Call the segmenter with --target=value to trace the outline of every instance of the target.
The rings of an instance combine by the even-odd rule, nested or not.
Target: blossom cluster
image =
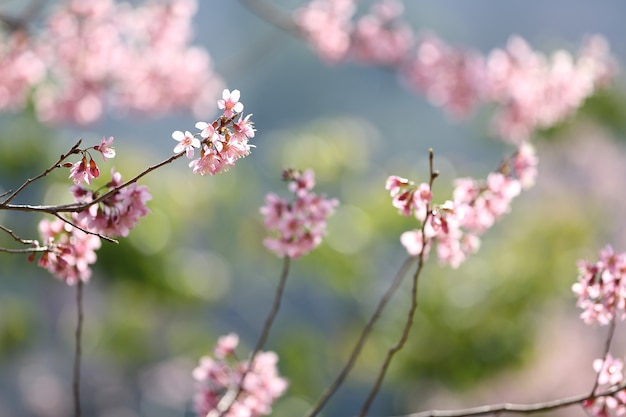
[[[314,173],[311,169],[303,172],[289,169],[283,172],[283,178],[289,182],[289,189],[294,195],[292,202],[282,198],[273,193],[267,193],[265,200],[267,204],[259,209],[264,218],[264,224],[267,229],[275,233],[277,237],[268,237],[263,242],[267,249],[281,257],[297,258],[310,252],[320,244],[326,232],[326,220],[332,214],[339,203],[336,199],[328,199],[323,195],[318,195],[312,191],[315,184]]]
[[[573,292],[578,296],[577,305],[582,309],[581,318],[587,324],[607,325],[616,318],[622,320],[626,319],[626,252],[616,253],[611,246],[607,246],[599,252],[599,259],[594,264],[583,259],[578,262],[579,271],[578,280],[572,287]]]
[[[58,218],[53,220],[42,219],[38,226],[43,243],[48,249],[37,262],[39,266],[46,269],[55,276],[70,285],[75,285],[79,281],[88,282],[92,273],[89,265],[94,263],[97,257],[95,251],[101,247],[100,237],[84,232]],[[75,224],[84,225],[76,217]]]
[[[479,104],[495,105],[496,109],[492,122],[495,133],[506,140],[518,144],[528,139],[535,130],[552,126],[574,113],[579,106],[599,88],[605,85],[614,72],[614,64],[605,41],[598,35],[587,40],[576,57],[564,50],[555,51],[551,56],[532,50],[524,40],[513,36],[504,49],[495,49],[486,55],[473,51],[451,46],[430,33],[416,35],[402,19],[403,4],[396,0],[377,0],[368,12],[356,18],[356,0],[312,0],[294,12],[294,20],[310,44],[324,61],[335,62],[352,59],[365,63],[386,66],[394,69],[407,86],[423,93],[435,105],[443,107],[456,117],[466,115]]]
[[[78,213],[76,217],[87,226],[89,230],[112,237],[127,236],[130,230],[135,227],[141,217],[145,217],[149,212],[146,203],[152,198],[146,186],[133,183],[118,189],[123,183],[121,174],[111,169],[111,180],[97,191],[87,189],[80,185],[74,185],[70,189],[78,203],[90,203],[106,193],[107,197],[97,203],[91,204],[84,210]],[[109,195],[109,191],[114,191]]]
[[[592,416],[599,417],[607,417],[612,414],[618,416],[622,416],[626,414],[626,389],[622,389],[609,396],[600,396],[583,402],[583,406],[588,413]],[[624,363],[622,360],[613,358],[609,353],[604,360],[600,359],[594,360],[593,365],[594,370],[598,373],[596,391],[603,391],[621,385],[625,382],[623,373]]]
[[[386,183],[386,189],[390,191],[393,205],[406,217],[413,215],[421,224],[422,228],[404,232],[401,236],[401,242],[409,254],[415,256],[423,252],[424,256],[428,255],[433,242],[437,244],[437,253],[439,261],[456,268],[472,253],[478,249],[480,244],[479,236],[492,226],[498,218],[509,211],[512,200],[519,195],[522,189],[532,185],[536,172],[537,160],[532,146],[526,142],[519,149],[514,156],[503,163],[498,171],[490,173],[485,181],[480,181],[470,178],[457,178],[452,199],[438,205],[432,204],[432,192],[428,183],[418,185],[402,177],[390,176]]]
[[[187,158],[192,159],[195,153],[195,149],[200,148],[200,157],[190,162],[189,165],[195,173],[202,175],[208,174],[212,175],[226,171],[229,167],[234,166],[237,160],[248,155],[252,146],[248,143],[250,138],[254,137],[255,131],[250,114],[245,117],[241,114],[244,106],[239,100],[241,91],[224,89],[221,98],[217,103],[219,108],[223,111],[221,116],[211,123],[203,122],[197,122],[195,126],[201,132],[194,134],[188,131],[176,131],[172,132],[172,138],[178,142],[174,149],[175,153],[185,152]]]
[[[151,199],[147,186],[140,186],[135,183],[124,185],[121,174],[112,169],[110,181],[95,191],[86,188],[83,183],[90,185],[92,181],[100,176],[100,170],[90,153],[92,149],[100,154],[105,161],[117,155],[112,145],[114,137],[103,138],[99,144],[86,149],[76,149],[74,153],[82,153],[82,157],[77,163],[67,163],[63,166],[70,168],[70,177],[75,183],[69,188],[78,204],[85,205],[85,209],[71,215],[71,221],[66,222],[58,218],[51,222],[45,218],[39,222],[39,232],[47,250],[40,259],[39,265],[47,269],[54,275],[71,285],[81,280],[86,283],[92,274],[89,265],[94,263],[97,257],[95,251],[101,244],[99,235],[105,235],[110,237],[127,236],[129,232],[138,222],[140,218],[148,214],[147,202]],[[100,200],[101,196],[106,197]]]
[[[123,111],[137,111],[148,114],[159,114],[178,109],[189,108],[199,115],[207,114],[208,106],[217,94],[222,83],[212,70],[210,57],[205,50],[190,45],[192,22],[196,9],[195,0],[155,1],[136,6],[111,0],[68,0],[46,18],[41,32],[12,31],[0,46],[0,109],[21,109],[32,99],[38,119],[48,122],[70,122],[82,124],[93,122],[102,116],[106,104]]]
[[[239,339],[236,334],[232,333],[219,338],[213,352],[213,357],[207,356],[201,358],[200,363],[193,371],[193,376],[198,384],[198,391],[195,398],[195,409],[199,417],[223,415],[225,417],[255,417],[270,414],[272,403],[287,390],[288,382],[279,375],[277,369],[278,356],[272,351],[260,351],[254,356],[252,365],[247,361],[238,361],[235,352]]]

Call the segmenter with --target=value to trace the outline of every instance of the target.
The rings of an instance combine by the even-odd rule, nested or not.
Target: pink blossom
[[[582,309],[581,318],[586,324],[593,324],[606,325],[616,318],[622,320],[626,319],[626,280],[622,278],[626,275],[626,252],[616,253],[610,245],[600,251],[598,262],[592,263],[582,260],[578,262],[579,271],[578,280],[572,287],[572,291],[578,296],[577,305]]]
[[[51,221],[47,219],[42,219],[39,224],[39,232],[44,243],[50,249],[40,257],[39,266],[45,268],[55,276],[70,285],[74,285],[79,281],[88,282],[93,272],[89,265],[95,263],[97,257],[94,251],[100,248],[101,244],[100,238],[94,235],[88,234],[76,228],[57,218]],[[87,226],[75,217],[74,222],[82,227]]]
[[[77,214],[77,218],[84,222],[88,229],[111,237],[128,236],[130,230],[135,227],[141,217],[145,217],[149,211],[146,204],[151,198],[147,187],[133,183],[118,190],[98,203],[90,205],[87,209]],[[71,190],[78,202],[83,203],[91,202],[99,196],[79,186],[74,186]],[[99,193],[107,193],[122,184],[122,176],[112,169],[111,173],[112,179]]]
[[[266,205],[259,209],[264,218],[265,228],[272,232],[275,236],[266,238],[263,242],[267,249],[281,257],[297,258],[308,253],[320,244],[326,232],[326,220],[333,212],[338,203],[337,199],[327,199],[312,192],[315,183],[313,171],[309,170],[303,172],[292,170],[284,170],[284,179],[289,181],[289,190],[295,194],[294,199],[290,202],[271,193],[266,194]]]
[[[233,353],[238,343],[238,338],[236,334],[232,333],[227,336],[221,337],[215,349],[215,359],[208,356],[201,358],[199,366],[193,370],[193,376],[198,384],[198,391],[195,398],[195,408],[198,416],[204,417],[213,412],[218,414],[230,405],[227,412],[222,415],[226,417],[238,417],[242,416],[257,417],[271,413],[271,406],[274,401],[283,394],[288,385],[287,381],[278,374],[277,368],[278,356],[273,352],[257,352],[251,367],[249,361],[237,362]],[[245,377],[239,393],[240,386],[245,373]],[[230,401],[227,397],[237,395]]]
[[[214,175],[222,171],[224,164],[223,160],[219,155],[217,151],[212,148],[210,148],[206,145],[204,145],[199,159],[194,160],[189,163],[189,167],[191,167],[194,173],[202,175]]]
[[[610,415],[621,416],[626,414],[626,390],[621,390],[609,396],[604,396],[585,401],[582,405],[590,415],[597,417],[607,417]],[[624,365],[623,361],[619,359],[615,359],[608,353],[605,359],[598,359],[594,360],[593,365],[594,370],[598,373],[597,380],[598,385],[596,392],[606,390],[624,383],[623,369]]]
[[[69,178],[72,179],[75,184],[78,185],[82,182],[89,184],[91,184],[92,180],[99,176],[99,170],[95,162],[92,158],[87,163],[87,159],[84,155],[83,158],[72,166],[70,170],[70,174]]]
[[[187,158],[191,159],[194,155],[194,148],[200,148],[200,141],[193,135],[188,131],[183,132],[177,130],[172,133],[172,138],[179,142],[173,150],[173,152],[177,154],[181,152],[185,151]]]
[[[29,33],[29,40],[25,41],[23,32],[17,30],[0,49],[0,109],[24,107],[27,97],[31,97],[39,120],[50,122],[92,123],[100,117],[110,105],[123,112],[132,111],[155,115],[183,107],[206,115],[210,102],[217,96],[222,82],[213,71],[210,57],[204,49],[191,45],[193,16],[196,10],[194,0],[175,0],[168,2],[149,2],[135,7],[120,2],[71,0],[61,4],[43,19],[43,29],[38,33]],[[173,67],[172,62],[183,63]]]
[[[403,4],[395,0],[384,0],[374,4],[369,13],[361,17],[356,23],[352,36],[352,41],[350,53],[358,60],[362,62],[391,66],[398,65],[405,59],[414,41],[413,31],[407,24],[399,19],[403,12]]]
[[[352,26],[351,19],[356,10],[353,0],[313,0],[295,11],[294,20],[309,42],[323,60],[330,62],[336,62],[344,58],[349,51]]]
[[[114,158],[116,154],[115,149],[110,146],[115,138],[111,137],[107,138],[103,137],[100,144],[93,147],[95,150],[101,153],[104,161],[106,161],[110,158]]]
[[[200,134],[202,138],[207,139],[207,138],[212,141],[216,135],[215,131],[215,127],[212,124],[204,122],[197,122],[195,125],[196,128],[201,130]]]
[[[225,89],[222,94],[222,99],[218,100],[218,108],[222,109],[224,116],[228,118],[233,116],[236,113],[240,113],[243,111],[244,105],[239,101],[240,97],[240,91],[236,89],[232,91]]]

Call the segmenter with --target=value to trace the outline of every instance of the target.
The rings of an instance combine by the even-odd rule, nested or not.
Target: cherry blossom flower
[[[229,405],[220,403],[225,397],[237,395],[233,400],[223,417],[236,417],[240,416],[257,417],[270,414],[272,403],[283,394],[288,385],[287,381],[278,374],[277,368],[278,356],[273,352],[257,352],[251,366],[249,361],[237,361],[234,351],[238,343],[238,336],[233,333],[220,338],[217,345],[214,349],[214,358],[207,356],[200,359],[199,366],[193,370],[193,376],[198,384],[198,391],[195,398],[195,409],[198,416],[217,415]],[[244,374],[243,384],[239,390]]]
[[[185,134],[181,131],[175,131],[171,134],[173,139],[179,142],[172,151],[175,153],[179,153],[185,151],[187,158],[191,159],[194,155],[194,148],[200,148],[200,141],[193,135],[189,131],[185,131]]]
[[[93,147],[96,151],[100,152],[105,162],[110,158],[114,158],[116,154],[115,149],[110,146],[115,138],[111,137],[107,138],[103,137],[100,144]]]
[[[469,178],[460,178],[456,180],[452,199],[440,204],[432,204],[432,193],[428,184],[424,183],[417,185],[408,179],[396,176],[389,176],[384,187],[390,191],[393,206],[402,214],[407,217],[414,215],[423,228],[405,232],[401,236],[401,242],[411,256],[416,256],[424,250],[424,255],[428,256],[431,245],[436,245],[439,262],[456,268],[480,247],[480,235],[484,233],[503,215],[509,211],[513,199],[519,195],[523,189],[532,185],[536,174],[537,159],[532,146],[528,144],[522,144],[514,156],[504,161],[498,171],[490,173],[484,182]]]
[[[88,163],[87,157],[83,155],[83,158],[72,166],[70,170],[70,174],[69,178],[72,179],[75,184],[78,185],[82,182],[89,184],[91,184],[92,180],[99,177],[100,172],[94,160],[90,159]]]
[[[597,380],[598,386],[595,392],[606,390],[624,383],[624,379],[623,370],[624,364],[622,360],[613,358],[609,353],[605,359],[598,359],[594,360],[593,365],[594,370],[598,373]],[[621,390],[611,395],[598,397],[584,402],[583,406],[590,415],[598,417],[607,417],[611,415],[620,416],[626,414],[626,390]]]
[[[89,265],[95,263],[97,257],[95,251],[100,248],[101,242],[99,237],[82,231],[57,218],[51,221],[47,219],[41,219],[38,228],[43,242],[50,250],[44,253],[38,262],[39,266],[45,268],[55,276],[70,285],[74,285],[79,281],[88,282],[93,272]],[[82,227],[87,226],[76,217],[75,222]]]
[[[78,213],[77,218],[84,223],[89,230],[112,237],[122,236],[127,237],[131,229],[135,227],[141,217],[145,217],[149,211],[146,204],[151,198],[147,187],[133,183],[118,190],[103,200]],[[111,173],[112,180],[102,189],[97,193],[77,185],[70,188],[78,203],[88,203],[122,184],[122,176],[112,168]]]
[[[239,101],[240,97],[240,91],[236,89],[232,91],[225,89],[222,94],[222,99],[218,100],[218,108],[223,109],[223,115],[228,118],[233,116],[236,113],[240,113],[243,111],[244,105]]]
[[[626,320],[626,278],[626,252],[615,253],[611,246],[607,246],[600,252],[598,261],[593,263],[583,260],[578,261],[579,274],[577,282],[572,286],[572,290],[578,297],[577,304],[583,311],[580,317],[587,324],[608,325],[613,319]]]
[[[71,0],[59,4],[43,21],[43,29],[38,33],[29,33],[28,43],[24,38],[24,33],[16,31],[0,48],[0,108],[22,108],[31,97],[38,119],[47,122],[72,122],[82,124],[91,123],[100,118],[108,105],[124,113],[130,111],[156,115],[177,109],[189,109],[198,115],[206,115],[210,102],[217,97],[222,82],[212,69],[211,59],[206,50],[191,45],[192,33],[192,20],[196,10],[196,0],[174,0],[166,2],[147,2],[138,6],[107,0],[97,1]],[[171,62],[185,63],[173,68]]]
[[[326,220],[333,212],[339,203],[336,199],[327,199],[312,192],[315,183],[313,171],[309,170],[303,172],[292,170],[285,170],[283,178],[289,182],[289,190],[295,194],[294,198],[291,202],[281,198],[272,193],[266,195],[266,205],[259,209],[264,218],[264,226],[276,236],[266,238],[263,242],[266,248],[280,257],[297,258],[308,253],[320,244],[326,232]]]
[[[223,90],[223,100],[218,100],[218,106],[224,110],[224,114],[211,123],[205,122],[196,122],[195,127],[200,130],[199,136],[203,139],[197,139],[198,134],[192,134],[187,131],[183,134],[181,130],[173,132],[172,137],[181,142],[173,151],[180,152],[186,148],[188,157],[190,149],[193,158],[193,147],[201,147],[200,158],[191,161],[189,165],[194,173],[202,175],[214,175],[226,171],[235,164],[237,160],[250,154],[253,145],[249,144],[249,139],[255,136],[254,124],[250,119],[251,115],[244,116],[242,114],[236,122],[233,111],[243,111],[243,104],[238,101],[240,95],[239,90]]]

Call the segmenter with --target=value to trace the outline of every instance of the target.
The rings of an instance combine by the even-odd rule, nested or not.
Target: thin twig
[[[8,196],[4,201],[0,203],[0,209],[5,209],[6,206],[20,193],[29,185],[37,180],[46,176],[55,169],[59,168],[61,165],[61,163],[71,155],[77,152],[82,141],[81,139],[65,154],[61,155],[57,161],[51,166],[43,172],[35,177],[28,179],[17,189]]]
[[[425,260],[425,252],[429,243],[426,237],[425,229],[430,217],[432,216],[430,203],[426,204],[426,216],[421,226],[422,248],[418,255],[418,266],[413,276],[411,294],[411,301],[405,324],[403,328],[401,336],[397,343],[388,350],[385,358],[372,388],[367,396],[358,417],[365,417],[372,403],[378,392],[386,374],[393,357],[403,348],[407,341],[413,324],[418,305],[418,288],[419,278],[423,269]],[[434,154],[432,148],[429,151],[429,169],[430,173],[429,186],[431,191],[435,180],[439,174],[434,169]]]
[[[235,395],[225,395],[216,408],[218,411],[218,416],[221,417],[227,413],[243,390],[244,382],[247,376],[252,369],[255,357],[263,347],[267,339],[271,327],[280,307],[281,301],[289,271],[290,261],[290,257],[285,255],[282,270],[277,288],[275,293],[272,307],[266,319],[260,336],[249,360],[249,366],[243,374],[237,388]],[[206,417],[213,417],[215,410],[212,410]]]
[[[601,397],[612,395],[626,388],[626,382],[594,395],[586,394],[555,400],[531,404],[517,404],[507,403],[481,406],[456,410],[434,410],[398,416],[394,417],[469,417],[496,414],[530,414],[554,410],[580,404],[586,401]]]
[[[605,341],[604,349],[602,357],[603,359],[603,364],[607,359],[608,353],[609,355],[610,348],[613,338],[616,326],[616,317],[613,317],[610,323],[607,337]],[[597,388],[599,384],[599,379],[600,373],[599,371],[594,383],[592,390],[591,388],[590,394],[594,395],[593,394]]]
[[[293,20],[290,15],[290,14],[284,11],[272,3],[262,0],[239,0],[240,4],[241,4],[258,17],[269,23],[277,28],[299,37],[302,37],[303,35],[300,29]]]
[[[41,205],[13,205],[4,203],[0,204],[0,210],[6,210],[32,212],[42,212],[51,214],[68,212],[79,212],[92,205],[100,202],[115,194],[116,193],[134,183],[149,173],[165,165],[170,163],[184,155],[186,153],[183,151],[159,163],[149,167],[133,178],[121,184],[95,199],[91,201],[82,203],[73,203],[62,205],[47,206]]]
[[[108,241],[112,243],[119,244],[117,240],[107,236],[101,234],[97,232],[90,231],[65,218],[59,214],[57,213],[53,213],[53,215],[69,225],[76,228],[84,233],[96,236],[104,240]]]
[[[83,309],[82,304],[83,282],[80,278],[77,283],[76,306],[77,304],[77,322],[75,334],[75,349],[73,373],[73,384],[74,416],[79,417],[81,416],[80,394],[80,371],[81,349],[81,340],[83,320]]]
[[[8,234],[15,240],[20,243],[27,245],[31,245],[36,244],[37,240],[23,239],[21,238],[17,235],[11,230],[0,224],[0,229]]]
[[[410,256],[404,261],[400,269],[394,278],[390,286],[379,302],[373,314],[361,333],[357,342],[352,351],[346,364],[340,373],[333,382],[328,387],[315,404],[312,410],[308,411],[307,417],[313,417],[317,415],[341,385],[351,370],[363,347],[365,342],[372,330],[375,323],[379,318],[386,305],[400,285],[409,268],[415,261],[417,257]]]

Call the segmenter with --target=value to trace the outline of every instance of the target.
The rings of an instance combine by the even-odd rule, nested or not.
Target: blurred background
[[[447,200],[456,176],[484,177],[513,149],[490,135],[487,108],[463,120],[455,120],[405,88],[390,71],[354,64],[326,65],[302,42],[260,20],[235,1],[202,0],[196,18],[196,44],[206,46],[228,88],[241,90],[246,113],[253,113],[257,131],[253,153],[226,174],[208,178],[193,175],[182,160],[144,178],[152,193],[151,214],[118,245],[103,243],[91,282],[86,286],[82,389],[85,417],[192,417],[193,382],[190,371],[221,335],[234,331],[241,336],[240,355],[245,356],[256,342],[283,264],[261,245],[265,235],[259,210],[267,191],[287,194],[279,175],[283,167],[315,168],[319,192],[338,198],[342,204],[329,223],[329,235],[317,250],[293,263],[282,307],[265,348],[280,354],[279,371],[290,380],[289,392],[275,404],[273,416],[302,416],[342,366],[360,330],[405,257],[398,235],[416,225],[395,213],[383,184],[392,173],[419,181],[428,179],[427,151],[432,146],[441,175],[435,185],[435,201]],[[396,358],[370,416],[393,416],[434,408],[464,407],[492,402],[534,402],[587,392],[593,384],[592,360],[601,355],[607,329],[586,327],[579,319],[571,286],[576,280],[576,259],[595,260],[599,249],[609,242],[619,251],[626,249],[626,196],[622,185],[626,174],[626,91],[620,74],[609,88],[588,101],[573,119],[535,137],[540,162],[538,184],[515,201],[511,212],[484,236],[481,249],[456,271],[430,261],[420,280],[419,309],[408,345]],[[21,256],[0,255],[0,417],[58,417],[71,415],[71,381],[76,288],[68,287]],[[587,34],[605,35],[618,62],[626,62],[626,4],[617,0],[597,4],[580,0],[530,1],[524,2],[425,0],[406,4],[406,17],[416,31],[431,30],[447,42],[485,52],[504,45],[513,33],[524,37],[534,48],[549,52],[562,47],[574,52]],[[30,112],[0,115],[0,193],[43,170],[79,138],[93,145],[103,136],[114,136],[118,156],[111,163],[127,178],[172,154],[172,130],[191,130],[197,120],[187,113],[152,119],[108,117],[89,127],[52,127],[39,124]],[[372,335],[352,374],[322,414],[328,417],[356,415],[387,349],[396,341],[408,307],[408,288],[398,293]],[[21,202],[71,202],[66,174],[60,172],[33,187]],[[0,212],[0,222],[25,238],[36,236],[37,215]],[[625,336],[618,325],[613,354],[624,357]],[[584,416],[584,411],[574,408],[553,415]],[[301,3],[285,0],[276,3],[291,10]],[[18,7],[20,2],[3,0],[0,7]],[[0,246],[11,246],[6,236],[0,236]]]

